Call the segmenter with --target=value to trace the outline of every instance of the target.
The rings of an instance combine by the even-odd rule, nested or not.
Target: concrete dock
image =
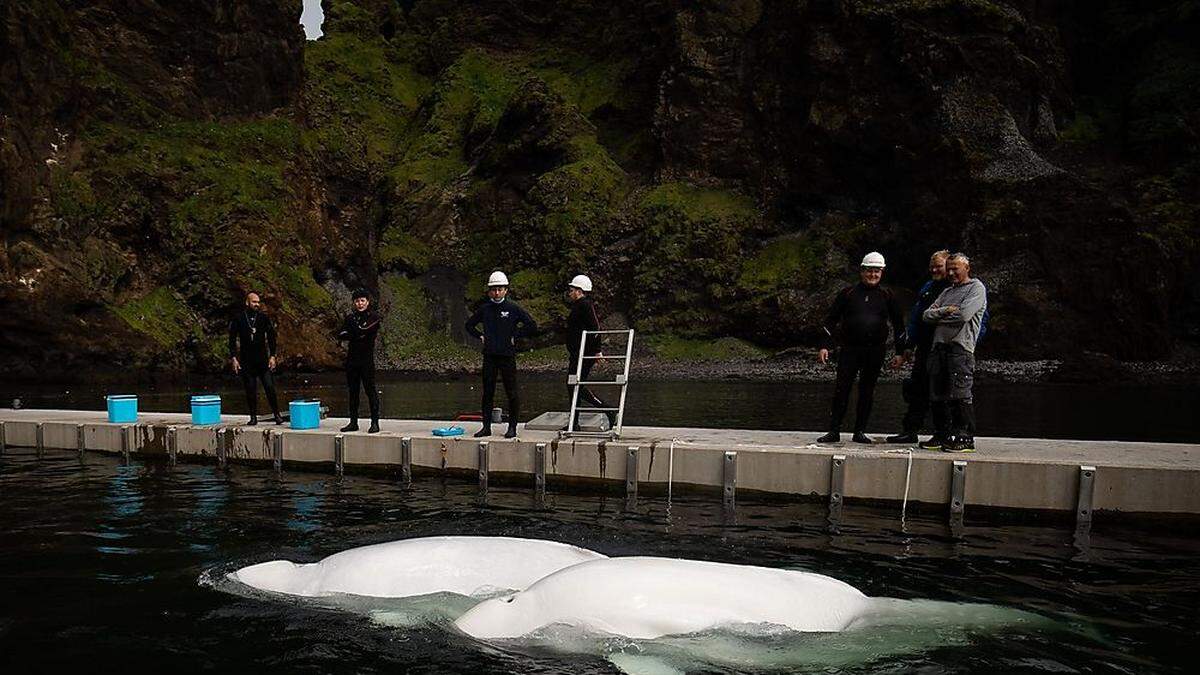
[[[635,501],[638,490],[711,491],[732,508],[739,494],[829,500],[831,518],[836,518],[845,499],[947,505],[952,524],[972,507],[1070,512],[1080,524],[1090,524],[1093,512],[1200,515],[1200,444],[998,438],[977,438],[977,453],[958,455],[885,445],[815,444],[816,432],[644,427],[625,427],[620,440],[558,439],[555,432],[523,430],[516,440],[494,435],[483,443],[470,437],[480,423],[425,420],[382,420],[382,434],[338,433],[346,419],[326,418],[316,430],[296,430],[276,425],[242,426],[245,416],[225,416],[218,426],[192,426],[188,414],[141,412],[136,424],[109,424],[103,411],[0,409],[1,446],[36,448],[40,451],[92,451],[176,461],[240,462],[338,472],[360,468],[383,469],[410,480],[413,472],[443,471],[475,477],[485,490],[489,479],[528,484],[535,494],[544,494],[546,484],[610,485]],[[466,436],[443,438],[432,436],[432,428],[456,424],[465,428]]]

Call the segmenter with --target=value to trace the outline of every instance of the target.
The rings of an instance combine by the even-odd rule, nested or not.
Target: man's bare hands
[[[241,367],[237,358],[233,357],[231,360],[232,365],[232,369],[235,374],[240,374]]]
[[[905,356],[897,354],[891,359],[890,364],[891,369],[897,369],[901,367],[905,362]]]
[[[827,363],[829,356],[829,350],[822,347],[818,352],[817,358],[819,363],[823,364]]]
[[[268,366],[270,371],[274,371],[276,368],[276,357],[274,356],[269,357]]]

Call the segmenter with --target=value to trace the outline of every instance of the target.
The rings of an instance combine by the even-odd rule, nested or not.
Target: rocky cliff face
[[[1093,3],[962,0],[726,0],[711,3],[326,0],[324,38],[302,43],[298,2],[202,2],[183,10],[45,1],[5,4],[0,83],[0,167],[4,180],[0,359],[10,373],[119,364],[218,368],[224,319],[244,288],[258,288],[280,320],[287,360],[297,367],[333,366],[338,351],[327,335],[352,286],[375,289],[388,312],[383,359],[392,365],[468,354],[458,341],[465,307],[491,268],[508,270],[519,299],[549,326],[562,319],[562,280],[584,270],[597,281],[601,303],[642,331],[701,339],[735,336],[772,349],[810,340],[825,305],[867,249],[884,251],[894,285],[919,284],[928,252],[943,247],[967,251],[992,292],[991,355],[1019,357],[1062,355],[1083,348],[1125,358],[1161,358],[1196,325],[1197,120],[1200,61],[1186,37],[1198,20],[1186,2]]]

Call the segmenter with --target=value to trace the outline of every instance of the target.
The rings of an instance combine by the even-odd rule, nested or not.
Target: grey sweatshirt
[[[984,312],[987,306],[986,289],[983,283],[978,279],[972,279],[966,283],[947,287],[922,315],[924,321],[935,325],[932,344],[958,344],[969,353],[974,353]],[[958,311],[948,311],[947,306],[958,306]]]

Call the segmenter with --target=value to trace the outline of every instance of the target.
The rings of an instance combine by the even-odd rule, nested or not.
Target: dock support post
[[[842,516],[846,455],[832,455],[831,462],[829,504],[829,522],[834,525],[838,524]]]
[[[176,466],[178,454],[178,428],[172,425],[167,427],[166,433],[167,437],[168,465],[172,467]]]
[[[953,461],[951,472],[951,492],[950,515],[950,525],[952,529],[962,528],[963,524],[965,507],[965,482],[967,461]]]
[[[736,485],[737,463],[737,452],[728,451],[724,453],[723,464],[723,504],[725,509],[732,512],[736,507]]]
[[[626,493],[625,508],[631,510],[635,508],[637,501],[638,479],[637,475],[639,452],[638,446],[629,446],[627,449],[626,464]]]
[[[120,428],[120,439],[122,460],[124,464],[128,465],[130,463],[131,451],[131,431],[129,425],[122,425]]]
[[[78,456],[81,462],[83,460],[86,448],[85,431],[85,425],[81,424],[76,424],[76,440]]]
[[[279,475],[282,471],[283,447],[284,435],[281,431],[273,430],[272,447],[272,459],[274,471]]]
[[[489,443],[485,441],[478,442],[477,451],[478,485],[480,494],[486,496],[488,489],[488,475],[489,469],[488,465],[489,455]]]
[[[545,506],[546,479],[545,477],[546,457],[546,443],[539,443],[535,445],[534,454],[534,487],[535,505],[540,508]]]
[[[411,484],[412,478],[411,468],[412,456],[412,441],[411,437],[402,437],[400,440],[400,451],[401,459],[400,474],[402,483],[407,486]]]
[[[4,453],[6,449],[6,436],[5,432],[6,422],[0,420],[0,456]]]
[[[1090,527],[1093,515],[1093,507],[1094,485],[1096,470],[1095,466],[1081,465],[1079,469],[1079,483],[1076,516],[1076,526],[1084,528]]]
[[[36,425],[35,434],[35,443],[37,458],[41,460],[44,456],[45,447],[44,436],[44,423],[39,421]]]
[[[344,453],[345,439],[344,435],[339,433],[334,436],[334,456],[335,474],[339,477],[344,476]]]
[[[225,468],[227,463],[227,455],[226,436],[227,430],[224,428],[218,428],[214,431],[216,442],[216,455],[219,468]]]

